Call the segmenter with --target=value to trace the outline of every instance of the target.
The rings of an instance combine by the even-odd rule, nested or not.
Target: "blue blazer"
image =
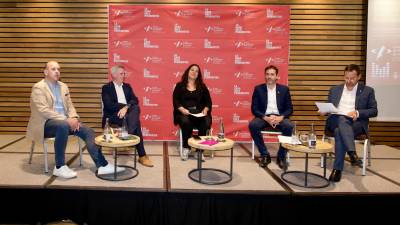
[[[102,95],[103,109],[102,128],[105,124],[106,118],[110,118],[109,119],[110,124],[115,124],[121,126],[123,121],[117,115],[118,111],[122,108],[126,106],[125,104],[118,103],[118,99],[113,82],[109,82],[102,87]],[[123,83],[123,89],[126,100],[129,107],[128,111],[134,106],[139,104],[138,99],[134,93],[132,87],[127,83]]]
[[[252,102],[251,109],[254,116],[257,117],[264,118],[267,107],[268,101],[268,93],[267,86],[264,82],[263,84],[257,85],[254,89],[252,98]],[[280,114],[287,118],[293,113],[293,109],[290,92],[288,87],[280,84],[276,84],[276,90],[277,106]]]
[[[357,92],[356,90],[355,110],[358,110],[359,116],[356,121],[360,122],[366,134],[368,134],[368,128],[369,118],[377,116],[378,112],[377,106],[377,102],[375,98],[374,89],[370,87],[360,83],[358,83]],[[342,94],[344,88],[344,84],[343,84],[332,87],[329,92],[328,101],[337,107],[338,107]]]

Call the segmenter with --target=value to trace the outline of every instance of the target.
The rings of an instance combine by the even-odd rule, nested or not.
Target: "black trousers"
[[[182,130],[183,147],[185,148],[189,148],[188,141],[188,140],[191,136],[194,128],[198,128],[198,136],[202,136],[206,135],[208,129],[210,129],[211,125],[211,118],[210,116],[200,117],[196,117],[189,115],[188,116],[184,115],[178,115],[177,117],[177,121],[179,125]]]
[[[129,134],[132,134],[137,136],[140,137],[140,143],[136,146],[139,157],[147,155],[144,147],[144,143],[143,136],[141,131],[140,112],[140,107],[137,105],[132,105],[125,116],[127,124],[127,129]],[[109,116],[109,122],[111,126],[121,127],[123,122],[123,119],[122,119],[117,116],[117,112]],[[104,129],[104,124],[106,119],[103,117],[103,127]]]
[[[140,114],[140,109],[138,105],[135,105],[131,107],[131,109],[127,112],[126,116],[128,133],[140,137],[140,143],[136,146],[138,153],[139,157],[146,155],[146,152],[144,147],[144,143],[143,136],[141,131]]]

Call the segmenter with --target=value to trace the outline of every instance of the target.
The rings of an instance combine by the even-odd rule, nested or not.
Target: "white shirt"
[[[346,115],[350,112],[355,111],[355,106],[356,94],[358,86],[358,82],[353,88],[352,90],[349,90],[345,84],[344,86],[342,94],[342,95],[337,108],[338,108],[338,114]]]
[[[118,103],[124,104],[128,104],[127,103],[123,89],[123,84],[119,85],[115,82],[113,80],[114,85],[118,100]]]
[[[268,95],[268,99],[267,108],[265,113],[266,115],[271,114],[275,114],[279,115],[279,111],[277,106],[276,95],[276,86],[275,84],[274,88],[270,89],[267,85]]]

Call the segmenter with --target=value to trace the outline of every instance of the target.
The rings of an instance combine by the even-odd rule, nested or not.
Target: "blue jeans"
[[[69,135],[75,135],[79,137],[85,141],[88,151],[97,168],[98,167],[105,166],[109,163],[105,159],[102,153],[100,148],[94,143],[95,135],[94,131],[90,128],[81,123],[79,131],[73,132],[70,128],[68,123],[64,120],[54,120],[50,119],[45,122],[44,137],[46,138],[55,137],[54,147],[55,151],[55,162],[57,167],[65,166],[65,151],[67,144]]]
[[[259,151],[261,156],[267,156],[265,155],[269,154],[266,146],[264,143],[264,140],[261,131],[263,130],[267,127],[271,127],[269,123],[268,123],[264,120],[258,117],[255,117],[249,124],[249,129],[253,140]],[[282,135],[287,136],[291,136],[292,134],[293,126],[289,119],[284,119],[275,127],[282,132]],[[285,159],[286,155],[286,150],[280,144],[277,156],[277,157],[281,159],[281,160]]]

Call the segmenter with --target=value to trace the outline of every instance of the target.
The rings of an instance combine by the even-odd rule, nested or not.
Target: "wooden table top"
[[[219,151],[228,150],[232,148],[235,142],[232,140],[228,138],[224,138],[225,142],[217,142],[219,143],[212,145],[202,144],[200,143],[206,141],[206,138],[212,138],[213,140],[217,140],[217,136],[200,136],[201,140],[197,140],[192,137],[188,141],[189,146],[199,149],[213,151]]]
[[[95,143],[100,146],[107,147],[115,148],[124,147],[128,147],[136,145],[140,143],[140,139],[139,137],[135,135],[130,135],[133,136],[133,139],[127,140],[122,140],[117,137],[113,135],[111,141],[112,142],[107,142],[103,139],[103,135],[100,135],[95,138]]]
[[[289,150],[298,152],[314,154],[322,154],[326,153],[333,152],[333,146],[331,143],[327,142],[322,142],[321,140],[317,140],[316,148],[315,149],[311,149],[307,146],[303,145],[290,144],[284,143],[282,145],[283,147]]]

